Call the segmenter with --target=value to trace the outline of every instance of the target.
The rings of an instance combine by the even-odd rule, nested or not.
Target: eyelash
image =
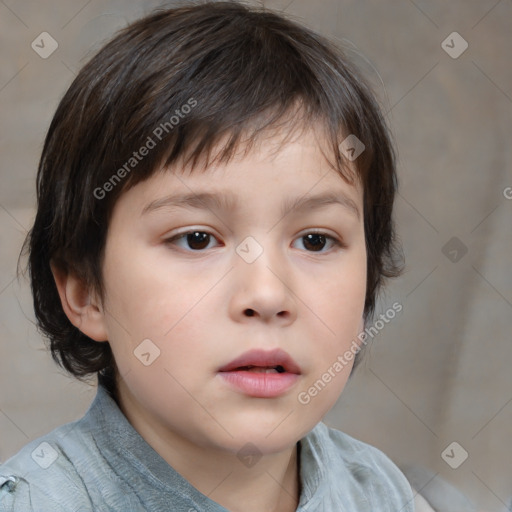
[[[163,241],[168,245],[173,245],[178,240],[185,239],[189,234],[198,233],[205,234],[210,236],[216,239],[215,235],[207,231],[195,229],[174,235],[174,236]],[[321,231],[312,230],[305,233],[297,238],[301,239],[311,234],[324,236],[326,239],[331,241],[334,247],[342,248],[346,248],[345,243],[326,233]],[[189,250],[187,248],[186,252],[191,252],[198,253],[203,252],[208,249],[194,250],[193,249]],[[322,250],[323,251],[306,251],[313,253],[319,253],[321,254],[327,252]]]

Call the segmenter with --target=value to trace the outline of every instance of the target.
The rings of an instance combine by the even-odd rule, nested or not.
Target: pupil
[[[193,232],[188,234],[187,235],[187,241],[190,247],[194,249],[199,250],[203,249],[208,246],[210,234],[202,232]],[[312,233],[314,234],[309,234],[303,237],[306,240],[305,247],[314,250],[321,250],[325,244],[326,240],[325,236],[320,234],[316,234]]]
[[[194,249],[203,249],[208,246],[209,238],[209,234],[201,232],[194,232],[187,235],[187,241],[190,247]]]
[[[324,244],[325,244],[325,236],[320,234],[309,234],[304,237],[307,241],[308,242],[304,244],[306,248],[308,244],[312,245],[310,243],[312,240],[313,244],[313,250],[318,249],[322,249]],[[321,247],[317,247],[319,246],[317,245],[320,240],[320,243]]]

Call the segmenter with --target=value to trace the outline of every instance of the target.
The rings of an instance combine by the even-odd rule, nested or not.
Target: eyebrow
[[[238,206],[238,202],[236,194],[229,192],[222,193],[200,192],[199,193],[181,194],[170,195],[153,201],[144,207],[140,216],[163,208],[168,209],[182,208],[205,209],[220,211],[231,211],[236,210]],[[322,208],[331,205],[339,204],[354,215],[360,220],[361,216],[358,208],[354,201],[343,192],[327,192],[322,194],[312,195],[306,195],[296,198],[287,198],[283,204],[281,215],[284,216],[291,211],[303,211]]]

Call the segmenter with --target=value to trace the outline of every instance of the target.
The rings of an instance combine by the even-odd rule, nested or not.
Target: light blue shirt
[[[66,424],[27,444],[16,454],[0,466],[0,512],[94,512],[228,512],[225,508],[210,499],[195,488],[169,465],[140,435],[131,425],[107,390],[100,384],[95,398],[85,415],[79,420]],[[387,456],[377,449],[320,423],[300,441],[300,476],[302,487],[298,512],[414,512],[412,490],[406,478]]]

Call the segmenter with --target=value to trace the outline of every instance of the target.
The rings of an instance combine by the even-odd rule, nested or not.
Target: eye
[[[208,248],[209,243],[213,237],[214,238],[212,234],[207,232],[197,230],[194,230],[179,234],[164,241],[166,244],[181,245],[176,243],[178,241],[182,241],[193,251],[200,251]],[[181,246],[183,249],[183,244]]]
[[[344,244],[339,241],[335,238],[325,233],[314,231],[301,236],[298,240],[304,241],[303,246],[310,252],[327,252],[322,250],[326,245],[328,241],[332,246],[344,247]]]
[[[209,243],[216,239],[211,233],[198,230],[192,230],[174,236],[164,241],[166,244],[177,245],[182,248],[195,252],[199,252],[209,248]],[[345,247],[344,244],[335,238],[325,233],[316,231],[304,234],[296,240],[302,240],[304,248],[309,252],[327,252],[322,250],[327,246],[333,247]]]

